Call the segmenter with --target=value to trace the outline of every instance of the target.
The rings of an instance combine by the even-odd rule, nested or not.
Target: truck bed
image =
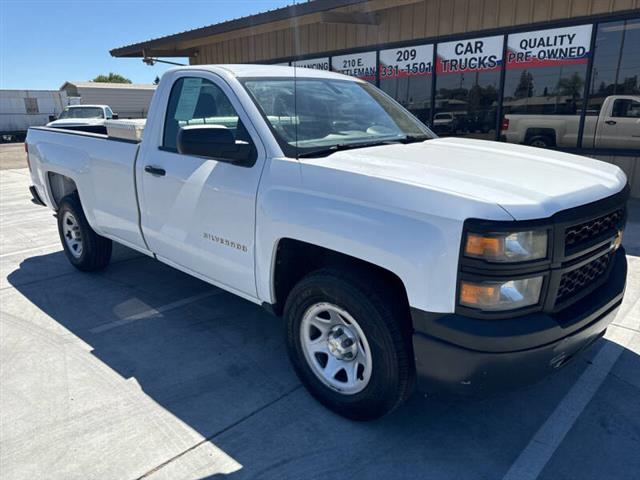
[[[60,181],[52,181],[52,177],[61,176],[75,179],[76,186],[89,223],[94,230],[105,237],[116,238],[133,248],[146,249],[140,232],[136,185],[135,166],[139,148],[139,141],[112,138],[105,134],[46,127],[29,128],[26,142],[30,153],[30,167],[33,172],[34,185],[41,199],[51,208],[55,208],[66,192]]]
[[[45,127],[50,128],[56,130],[62,130],[78,132],[93,133],[98,134],[107,135],[107,128],[103,125],[80,125],[76,126],[70,125],[71,126],[57,127]],[[35,128],[44,128],[42,127],[32,127]]]

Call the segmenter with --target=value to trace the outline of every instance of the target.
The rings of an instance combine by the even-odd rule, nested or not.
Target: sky
[[[90,80],[101,74],[118,73],[137,83],[151,83],[171,66],[160,64],[151,67],[144,64],[140,58],[112,58],[109,53],[111,49],[281,7],[292,4],[292,0],[47,0],[0,0],[0,89],[58,89],[67,80]],[[187,65],[188,58],[170,59]]]

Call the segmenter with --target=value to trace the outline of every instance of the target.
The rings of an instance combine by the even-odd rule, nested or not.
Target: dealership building
[[[565,150],[599,158],[619,165],[630,178],[633,196],[640,197],[640,4],[639,0],[315,0],[118,48],[110,52],[115,57],[188,57],[190,64],[259,63],[291,65],[337,71],[376,84],[439,134],[504,141]]]

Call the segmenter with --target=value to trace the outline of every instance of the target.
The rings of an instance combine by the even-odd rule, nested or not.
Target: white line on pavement
[[[151,308],[143,311],[136,314],[130,315],[121,319],[106,323],[90,329],[90,333],[100,333],[125,325],[132,323],[136,321],[146,319],[165,312],[170,311],[195,302],[221,293],[221,290],[212,290],[189,297],[155,308]]]
[[[580,415],[606,378],[609,372],[629,343],[635,332],[627,330],[619,330],[616,339],[617,343],[610,341],[606,342],[590,364],[530,441],[504,476],[502,480],[535,480],[542,471]]]

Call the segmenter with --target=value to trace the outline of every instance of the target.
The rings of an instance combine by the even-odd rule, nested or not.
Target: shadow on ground
[[[471,400],[452,398],[427,399],[417,394],[399,411],[377,422],[357,423],[345,420],[320,407],[300,385],[287,361],[281,320],[265,313],[261,308],[143,256],[115,263],[101,274],[84,274],[72,270],[43,284],[33,282],[51,266],[60,265],[61,252],[26,259],[8,278],[10,284],[49,317],[89,345],[93,355],[121,377],[134,379],[148,397],[195,430],[242,465],[231,477],[254,478],[422,478],[428,473],[429,478],[501,478],[527,443],[607,340],[599,340],[588,353],[540,384],[515,392]],[[630,423],[637,429],[640,407],[636,390],[628,392],[613,381],[613,392],[601,401],[608,412],[595,412],[600,416],[593,426],[586,425],[578,442],[582,456],[599,458],[600,470],[589,469],[573,460],[575,478],[598,478],[604,464],[609,478],[623,478],[640,469],[638,457],[629,459],[629,448],[636,448],[639,432],[617,436],[611,425]],[[145,316],[140,313],[198,295],[197,301]],[[640,371],[640,358],[627,349],[621,356],[628,370]],[[603,458],[598,438],[608,443],[610,455]],[[561,471],[567,466],[561,462],[556,468]]]

